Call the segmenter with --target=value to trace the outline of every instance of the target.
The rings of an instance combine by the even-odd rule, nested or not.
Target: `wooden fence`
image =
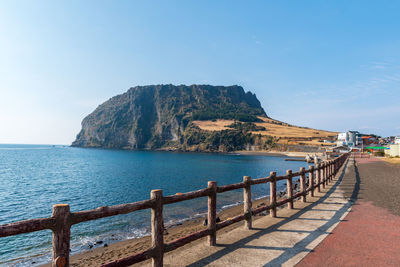
[[[369,153],[353,152],[352,151],[351,156],[353,159],[358,158],[370,158],[370,154]]]
[[[268,210],[271,217],[276,217],[277,207],[287,204],[289,209],[293,209],[293,201],[300,197],[302,202],[306,202],[307,193],[314,197],[314,189],[318,192],[328,184],[346,160],[350,154],[344,154],[337,158],[311,166],[306,170],[301,167],[299,172],[293,173],[290,169],[285,176],[277,176],[275,172],[271,172],[269,177],[254,179],[248,176],[244,177],[243,182],[229,185],[219,186],[213,181],[208,182],[207,188],[181,194],[162,196],[162,190],[152,190],[150,199],[133,203],[101,207],[91,210],[71,212],[68,204],[57,204],[53,206],[53,212],[50,218],[33,219],[0,225],[0,238],[48,229],[53,231],[52,252],[52,267],[59,267],[69,266],[70,234],[70,229],[72,225],[88,221],[116,215],[125,214],[144,209],[151,209],[151,225],[152,247],[146,250],[131,256],[102,265],[103,267],[120,266],[127,266],[152,258],[152,266],[163,266],[163,254],[196,240],[208,236],[208,242],[210,246],[216,245],[216,232],[220,229],[244,220],[246,229],[252,229],[252,216]],[[196,232],[168,243],[164,243],[163,235],[164,231],[163,216],[163,206],[169,204],[192,199],[201,197],[208,197],[208,224],[207,229]],[[242,214],[216,224],[216,212],[217,194],[243,188],[244,204],[244,210]],[[270,205],[252,209],[251,185],[270,183]],[[276,183],[281,180],[287,180],[287,198],[277,201]],[[293,189],[293,178],[300,175],[300,191],[296,193]]]

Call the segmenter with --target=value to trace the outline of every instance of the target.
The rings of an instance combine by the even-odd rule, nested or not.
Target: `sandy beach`
[[[305,157],[308,155],[313,155],[322,156],[322,152],[295,152],[275,151],[250,151],[243,150],[239,151],[231,152],[234,154],[247,155],[274,156],[279,156],[298,157]]]

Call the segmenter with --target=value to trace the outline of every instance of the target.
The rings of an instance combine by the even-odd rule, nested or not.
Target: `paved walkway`
[[[203,239],[166,254],[164,260],[165,266],[292,266],[298,263],[331,233],[339,223],[348,213],[353,203],[352,195],[346,196],[346,187],[355,189],[355,182],[350,180],[347,185],[339,187],[340,183],[344,184],[344,177],[351,176],[354,168],[351,160],[339,173],[334,182],[314,198],[308,197],[306,203],[295,202],[295,210],[282,209],[278,210],[278,218],[271,218],[267,215],[253,222],[254,229],[250,230],[239,227],[229,232],[218,231],[216,247],[209,247]]]
[[[345,178],[346,183],[352,184],[351,180],[355,180],[356,184],[354,189],[350,186],[343,184],[339,187],[346,191],[345,195],[352,193],[357,200],[351,211],[333,232],[328,237],[300,262],[297,266],[396,266],[400,266],[400,207],[398,203],[400,199],[399,193],[400,187],[400,166],[383,162],[376,160],[363,160],[358,160],[358,164],[353,168],[355,173]]]

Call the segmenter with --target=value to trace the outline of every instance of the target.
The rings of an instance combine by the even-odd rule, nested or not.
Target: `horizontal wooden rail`
[[[228,191],[244,188],[245,186],[246,185],[242,182],[240,183],[238,183],[229,185],[221,186],[217,187],[217,193],[222,193]]]
[[[264,177],[266,178],[262,178],[254,179],[250,181],[251,183],[251,185],[261,184],[271,182],[272,180],[272,178],[270,177]]]
[[[194,233],[190,234],[186,236],[175,240],[164,245],[164,252],[169,252],[187,244],[198,239],[208,236],[210,231],[208,230],[210,229],[203,229],[205,230],[198,231]]]
[[[292,175],[294,177],[300,176],[301,174],[301,172],[293,172]]]
[[[75,224],[88,221],[112,216],[125,214],[144,209],[152,208],[153,204],[152,200],[145,200],[143,201],[135,202],[133,203],[123,204],[112,206],[105,206],[90,210],[75,212],[71,214],[71,224]]]
[[[291,201],[292,201],[296,198],[292,197],[291,198],[287,198],[282,200],[277,201],[276,206],[278,207],[288,203]]]
[[[265,211],[269,210],[273,208],[273,205],[266,205],[268,206],[263,206],[252,210],[252,214],[253,216]]]
[[[126,257],[122,259],[117,260],[110,263],[104,264],[100,266],[102,267],[118,267],[129,266],[134,264],[151,258],[154,253],[152,248],[150,248],[150,249],[142,251],[131,256]]]
[[[359,153],[355,152],[353,152],[352,151],[351,156],[353,159],[358,158],[370,158],[370,154],[358,152]]]
[[[195,240],[208,236],[208,241],[211,246],[216,245],[216,231],[220,229],[241,221],[246,220],[245,227],[251,229],[253,216],[265,211],[270,211],[270,216],[276,217],[277,207],[287,204],[289,209],[293,209],[293,201],[300,197],[304,203],[309,192],[312,197],[315,189],[320,193],[320,187],[324,188],[333,178],[350,155],[346,153],[334,159],[312,166],[307,170],[301,167],[299,172],[287,171],[286,175],[278,176],[273,172],[267,177],[255,179],[245,176],[242,182],[228,185],[218,186],[216,182],[209,182],[207,188],[195,191],[167,196],[162,196],[162,190],[152,190],[150,199],[132,203],[101,207],[95,209],[70,213],[68,204],[58,204],[53,206],[53,215],[49,218],[33,219],[0,225],[0,237],[4,237],[49,229],[53,231],[53,254],[52,267],[59,267],[69,266],[70,229],[72,225],[92,220],[118,215],[125,214],[144,209],[152,209],[152,214],[151,224],[152,228],[152,247],[128,257],[102,265],[103,267],[120,266],[128,266],[152,258],[153,266],[163,266],[163,254],[185,245]],[[208,228],[164,244],[163,233],[164,229],[163,216],[163,205],[175,203],[202,197],[208,197]],[[242,214],[216,224],[216,194],[238,189],[243,189],[243,199],[244,206]],[[270,204],[252,209],[251,190],[251,185],[270,183]],[[287,198],[277,200],[276,181],[287,180]],[[300,177],[300,192],[293,193],[293,177]]]
[[[238,215],[232,218],[230,218],[226,220],[219,223],[217,223],[217,230],[221,229],[228,226],[241,221],[245,219],[245,215],[243,214],[239,215]]]
[[[2,225],[0,225],[0,237],[4,237],[16,235],[33,232],[49,229],[53,228],[53,227],[55,223],[55,219],[53,218],[41,218],[39,219],[33,219],[16,222]]]
[[[274,179],[277,181],[284,180],[288,179],[288,176],[286,175],[284,176],[278,176]]]
[[[209,188],[204,188],[206,189],[201,189],[199,190],[186,193],[180,193],[173,195],[163,197],[163,204],[170,204],[179,202],[196,198],[209,196],[211,192]]]

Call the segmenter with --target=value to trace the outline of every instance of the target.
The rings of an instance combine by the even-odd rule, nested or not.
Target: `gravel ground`
[[[357,164],[360,180],[360,189],[357,199],[365,201],[371,201],[376,206],[385,208],[393,214],[400,216],[400,165],[393,164],[381,161],[383,162],[374,162],[362,164]]]

